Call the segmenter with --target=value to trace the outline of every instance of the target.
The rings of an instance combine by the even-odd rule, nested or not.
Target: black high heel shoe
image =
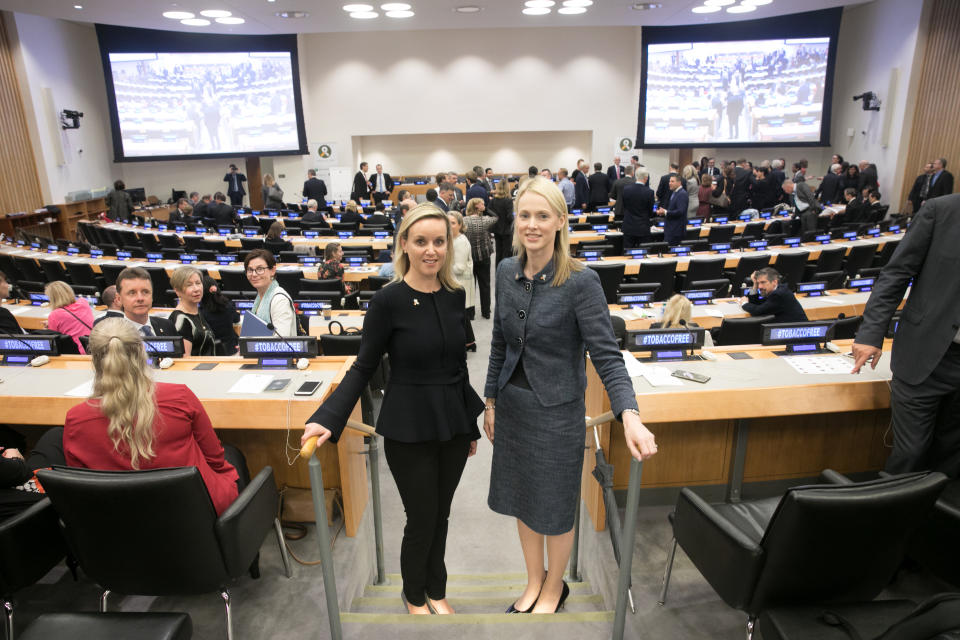
[[[539,597],[538,593],[538,598],[534,600],[533,604],[531,604],[529,608],[525,610],[519,610],[515,608],[516,602],[512,603],[504,613],[511,614],[527,614],[531,613]]]
[[[570,590],[568,584],[563,580],[563,586],[561,595],[554,613],[557,613],[564,605],[565,601],[570,594]]]

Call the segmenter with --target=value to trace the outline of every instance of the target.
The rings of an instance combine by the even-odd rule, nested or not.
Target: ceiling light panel
[[[411,5],[406,3],[388,3],[380,5],[380,9],[386,12],[397,11],[408,11],[411,9]]]
[[[223,10],[218,10],[212,9],[210,10],[202,10],[200,13],[201,16],[208,18],[224,18],[229,17],[233,14],[229,11]]]
[[[166,18],[176,20],[192,19],[196,15],[190,12],[180,11],[168,11],[161,14]]]
[[[367,4],[349,4],[343,6],[342,9],[348,13],[371,12],[374,10],[374,6]]]
[[[544,7],[527,7],[522,10],[523,14],[527,15],[531,15],[535,16],[544,15],[551,13],[551,9]]]
[[[692,9],[692,12],[701,14],[712,13],[718,12],[722,10],[720,6],[697,6]]]

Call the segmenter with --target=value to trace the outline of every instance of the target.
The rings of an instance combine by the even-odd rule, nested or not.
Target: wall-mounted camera
[[[80,119],[85,115],[81,112],[73,110],[63,110],[60,115],[60,121],[62,129],[78,129],[80,126]]]
[[[862,100],[862,109],[865,110],[880,111],[881,101],[875,93],[871,91],[867,91],[859,95],[853,96],[853,101]]]

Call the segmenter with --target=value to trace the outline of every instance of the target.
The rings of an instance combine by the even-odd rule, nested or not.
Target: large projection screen
[[[223,36],[167,34],[158,41],[148,35],[130,41],[128,32],[158,33],[150,30],[133,30],[98,26],[107,87],[116,162],[123,161],[298,154],[306,152],[299,84],[295,36]]]
[[[689,27],[644,28],[641,90],[637,139],[640,147],[808,146],[829,144],[832,85],[840,11],[828,10],[765,20]]]

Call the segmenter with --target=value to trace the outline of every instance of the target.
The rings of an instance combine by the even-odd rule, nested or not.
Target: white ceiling
[[[378,7],[384,0],[154,0],[0,0],[0,9],[74,21],[182,31],[233,34],[259,34],[426,30],[437,29],[563,26],[588,27],[700,24],[762,18],[862,3],[870,0],[778,0],[745,14],[731,14],[724,11],[708,14],[694,14],[690,9],[701,4],[699,0],[659,0],[663,8],[641,11],[631,9],[633,2],[626,0],[596,0],[586,13],[578,15],[558,15],[555,10],[546,16],[522,15],[523,0],[405,0],[415,13],[414,17],[403,19],[381,17],[371,20],[358,20],[349,17],[341,7],[351,2],[364,2]],[[162,17],[163,11],[176,10],[189,11],[197,14],[204,9],[225,9],[246,20],[242,25],[221,25],[213,22],[209,27],[189,27]],[[309,17],[302,19],[284,19],[276,16],[277,11],[308,11]],[[482,11],[472,14],[462,14],[453,10],[462,5],[480,6]],[[74,4],[82,5],[82,9],[75,9]]]

